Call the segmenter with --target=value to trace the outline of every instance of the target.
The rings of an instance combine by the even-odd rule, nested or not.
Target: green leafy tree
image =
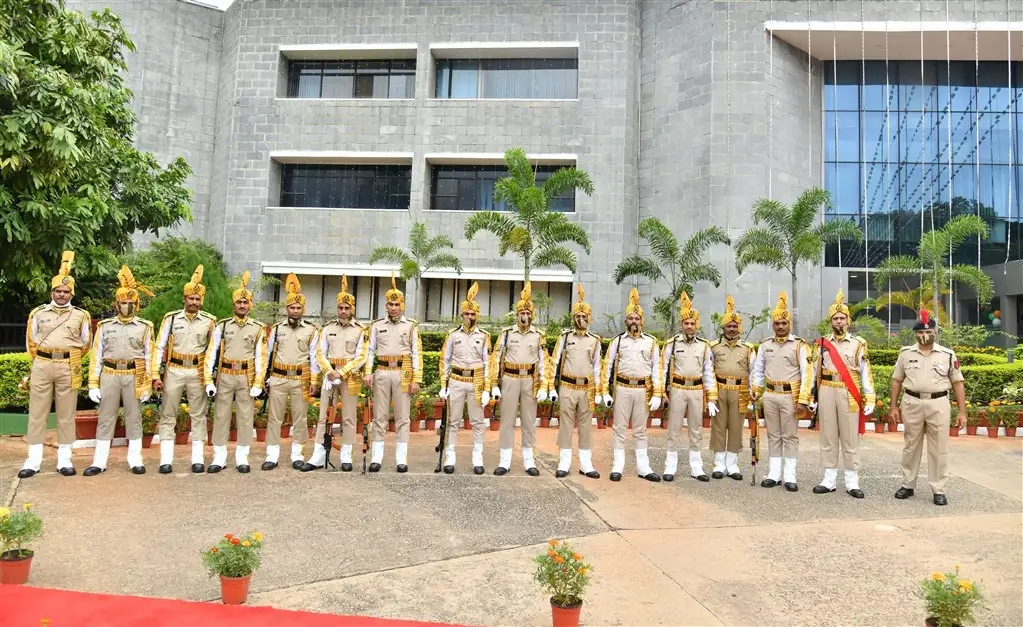
[[[825,245],[843,240],[862,241],[862,234],[859,227],[852,221],[843,219],[826,221],[823,225],[816,222],[818,214],[830,205],[830,197],[827,191],[817,188],[812,188],[803,192],[791,207],[774,200],[763,198],[757,200],[753,208],[754,227],[743,233],[737,241],[735,247],[735,261],[737,270],[740,274],[750,265],[759,265],[788,272],[791,280],[789,295],[793,317],[793,332],[798,324],[798,270],[801,263],[819,267],[823,259]]]
[[[622,260],[615,269],[613,277],[617,285],[628,279],[636,277],[645,278],[653,283],[665,282],[669,289],[669,296],[654,298],[654,312],[666,321],[668,334],[676,332],[679,298],[683,290],[692,293],[694,283],[703,281],[710,282],[716,287],[720,285],[722,277],[718,267],[704,261],[705,252],[715,244],[731,245],[731,241],[724,230],[716,225],[694,233],[682,246],[668,227],[653,216],[640,222],[637,234],[648,243],[651,253],[649,257],[633,255]]]
[[[881,292],[876,299],[875,309],[879,312],[890,306],[901,306],[913,310],[918,317],[921,308],[925,308],[935,316],[938,324],[943,326],[948,324],[948,315],[941,300],[935,303],[933,295],[933,289],[930,284],[926,283],[920,287],[915,289],[905,291]],[[943,290],[941,294],[949,294],[951,290]]]
[[[418,221],[412,225],[409,236],[408,250],[393,246],[376,248],[370,255],[369,264],[386,261],[400,265],[400,277],[407,282],[414,281],[416,288],[416,319],[423,321],[426,315],[426,297],[423,292],[422,281],[423,273],[433,268],[452,268],[460,275],[463,269],[460,259],[453,254],[445,251],[454,247],[452,240],[445,235],[430,236],[424,223]]]
[[[136,119],[131,103],[133,95],[124,85],[125,53],[136,49],[117,16],[107,10],[92,13],[91,18],[65,8],[63,0],[0,0],[0,247],[0,299],[34,297],[45,295],[64,249],[77,251],[75,274],[88,292],[88,276],[107,277],[116,275],[118,256],[128,250],[133,232],[157,232],[189,218],[190,191],[184,185],[192,170],[180,157],[163,168],[154,157],[133,147]]]
[[[917,256],[902,255],[890,257],[880,263],[874,273],[875,286],[880,291],[887,291],[892,281],[909,277],[919,277],[922,284],[930,285],[932,291],[931,302],[944,305],[943,295],[950,293],[953,283],[963,284],[972,289],[982,303],[988,303],[993,295],[993,282],[979,267],[966,264],[949,264],[949,257],[967,238],[976,237],[985,238],[988,234],[988,224],[977,215],[958,215],[949,220],[943,227],[923,233],[919,242]]]
[[[200,239],[169,238],[155,242],[146,250],[133,253],[124,260],[132,269],[135,276],[155,294],[139,314],[158,325],[167,312],[183,308],[183,287],[190,279],[197,265],[203,264],[202,284],[206,287],[203,309],[219,319],[232,315],[233,307],[231,299],[232,291],[222,256],[212,245]]]
[[[465,223],[465,237],[471,241],[480,231],[490,232],[498,238],[498,253],[502,256],[512,251],[523,259],[524,280],[529,282],[531,269],[563,266],[574,272],[577,266],[577,256],[565,243],[574,243],[590,254],[591,248],[588,236],[582,227],[570,221],[564,213],[550,210],[550,203],[568,190],[579,189],[588,195],[593,195],[594,187],[587,173],[572,167],[559,169],[540,185],[536,184],[535,174],[523,149],[515,148],[506,151],[504,157],[510,176],[498,180],[495,185],[494,199],[496,203],[506,202],[511,212],[483,211],[474,213]]]

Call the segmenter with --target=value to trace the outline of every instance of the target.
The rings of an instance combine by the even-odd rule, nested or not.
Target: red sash
[[[849,393],[859,406],[859,412],[858,431],[861,435],[865,433],[865,415],[863,411],[863,401],[860,389],[856,385],[844,363],[838,350],[830,341],[822,337],[818,341],[819,345],[829,352],[834,366],[841,377],[846,388]],[[823,369],[823,358],[820,365]]]

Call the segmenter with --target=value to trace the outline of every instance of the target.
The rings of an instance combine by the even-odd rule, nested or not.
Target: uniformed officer
[[[741,481],[743,477],[738,464],[738,454],[742,448],[743,419],[750,401],[752,373],[756,358],[756,348],[751,344],[740,340],[742,319],[734,307],[734,300],[729,295],[726,300],[726,309],[722,319],[723,338],[710,343],[714,357],[714,369],[719,398],[719,411],[711,420],[711,439],[710,446],[715,456],[712,478],[721,479],[727,474],[731,479]]]
[[[121,286],[115,292],[116,317],[100,321],[93,343],[89,381],[89,398],[99,404],[96,444],[92,465],[82,473],[86,476],[93,476],[105,471],[110,447],[120,407],[124,407],[124,420],[128,442],[127,462],[133,474],[145,474],[142,453],[141,403],[147,401],[152,393],[152,382],[156,377],[154,332],[152,323],[137,316],[140,291],[152,296],[150,291],[138,283],[128,267],[124,264],[117,275]]]
[[[478,283],[474,282],[467,292],[466,300],[461,303],[462,325],[449,331],[442,349],[440,364],[440,398],[448,399],[449,407],[445,446],[444,472],[450,474],[455,471],[457,430],[462,420],[463,409],[467,407],[473,436],[472,462],[474,474],[481,475],[485,472],[483,464],[483,451],[486,429],[483,409],[490,401],[490,373],[488,361],[491,348],[490,334],[476,326],[480,308],[474,297],[478,292]]]
[[[593,479],[599,479],[601,474],[592,466],[592,451],[590,447],[591,427],[594,404],[601,388],[601,358],[602,340],[600,336],[587,330],[593,318],[590,305],[584,302],[584,292],[580,283],[577,287],[578,300],[572,307],[573,330],[562,333],[557,342],[551,367],[548,371],[549,397],[552,403],[560,401],[558,438],[559,454],[559,464],[555,475],[558,479],[566,477],[571,469],[573,433],[578,430],[578,453],[580,465],[579,473]]]
[[[545,366],[548,358],[544,334],[532,326],[535,310],[531,297],[531,285],[527,280],[516,304],[516,325],[503,330],[497,339],[491,367],[496,385],[492,391],[493,398],[500,400],[501,415],[499,440],[500,462],[493,474],[501,476],[510,470],[514,443],[516,418],[521,423],[523,467],[529,476],[539,476],[539,471],[535,466],[534,453],[537,403],[547,400]]]
[[[868,358],[866,341],[847,332],[850,321],[850,313],[841,288],[828,312],[832,330],[831,334],[817,341],[820,350],[815,351],[814,368],[817,391],[816,410],[820,418],[820,443],[824,473],[823,481],[812,489],[817,495],[836,491],[840,452],[844,463],[844,480],[847,493],[856,498],[865,498],[859,486],[859,461],[858,456],[859,436],[864,430],[864,416],[872,415],[876,400]]]
[[[91,341],[91,318],[88,312],[69,304],[74,294],[75,282],[70,273],[75,254],[71,251],[64,251],[58,274],[51,278],[51,302],[36,308],[29,314],[26,335],[27,351],[31,360],[30,375],[21,384],[29,390],[28,456],[18,474],[19,478],[30,478],[40,470],[43,457],[43,443],[51,406],[55,406],[57,423],[57,468],[61,475],[72,476],[76,474],[72,461],[72,445],[75,439],[75,419],[77,392],[82,382],[82,358]]]
[[[253,437],[254,399],[262,394],[266,351],[266,331],[263,324],[249,317],[254,294],[246,288],[251,274],[246,271],[242,274],[240,286],[232,292],[234,316],[217,322],[205,358],[207,396],[216,397],[214,408],[215,415],[213,437],[214,458],[206,473],[217,473],[224,469],[227,459],[227,446],[233,410],[237,421],[238,445],[235,452],[235,464],[238,472],[246,473],[250,471],[248,456]]]
[[[210,337],[216,324],[216,317],[202,310],[206,287],[202,285],[203,265],[198,265],[190,281],[184,285],[184,309],[168,312],[163,318],[158,336],[154,373],[159,373],[160,366],[164,365],[163,380],[156,378],[153,382],[154,391],[163,393],[159,430],[160,444],[160,474],[173,472],[174,431],[181,396],[186,392],[191,422],[191,472],[204,473],[204,445],[207,434],[207,404],[204,395],[204,359]]]
[[[640,306],[638,290],[634,287],[630,293],[625,317],[626,331],[614,338],[610,344],[605,361],[605,378],[603,382],[603,401],[607,407],[614,406],[613,429],[613,464],[610,478],[613,482],[621,480],[625,462],[625,445],[628,430],[631,426],[634,442],[638,476],[657,483],[662,479],[650,467],[647,446],[647,422],[650,411],[656,411],[660,406],[664,388],[659,347],[656,338],[643,332],[644,316]]]
[[[701,444],[701,430],[704,407],[712,418],[717,415],[718,390],[714,375],[713,354],[708,341],[695,335],[700,324],[698,311],[694,309],[687,293],[683,291],[680,296],[680,307],[682,332],[665,343],[662,359],[664,363],[665,387],[669,389],[668,406],[668,419],[667,452],[663,480],[673,481],[678,462],[678,443],[683,418],[687,421],[691,476],[700,481],[709,482],[710,478],[705,474],[700,450]]]
[[[761,487],[775,487],[783,480],[786,490],[793,492],[798,490],[796,475],[798,448],[798,413],[806,412],[809,401],[813,372],[810,363],[810,347],[800,338],[790,334],[791,314],[787,308],[787,294],[783,291],[779,296],[776,307],[772,312],[774,336],[762,340],[753,371],[753,398],[755,402],[762,394],[769,446],[769,475],[761,483]],[[784,457],[784,479],[782,467]]]
[[[324,467],[327,452],[322,443],[331,391],[335,387],[341,410],[342,441],[341,450],[341,471],[350,473],[353,469],[352,458],[356,432],[357,407],[362,385],[361,373],[366,361],[366,351],[368,344],[365,340],[367,330],[355,317],[355,297],[347,291],[347,278],[344,274],[341,279],[341,289],[337,296],[337,318],[326,323],[319,335],[314,379],[319,372],[326,373],[322,378],[320,413],[316,431],[314,450],[310,458],[301,468],[304,473]]]
[[[928,455],[928,479],[933,495],[933,504],[942,506],[948,504],[944,489],[948,474],[949,425],[951,408],[948,399],[949,387],[954,390],[959,410],[955,427],[962,428],[967,414],[964,381],[959,362],[953,350],[935,343],[935,322],[926,310],[921,310],[919,322],[914,326],[917,344],[901,348],[892,377],[890,422],[894,425],[901,415],[905,430],[905,444],[902,457],[903,482],[894,497],[904,500],[914,495],[924,439],[926,435]],[[901,410],[895,404],[903,390]]]
[[[267,347],[267,361],[264,372],[268,375],[268,414],[266,458],[261,467],[265,471],[277,468],[280,451],[280,434],[289,399],[293,424],[293,439],[291,447],[291,462],[294,469],[301,470],[305,463],[303,456],[303,445],[309,437],[306,422],[311,389],[319,385],[319,381],[313,382],[313,367],[316,362],[316,356],[319,328],[303,318],[305,311],[305,300],[298,277],[292,273],[286,279],[286,320],[276,324],[270,329]]]
[[[372,430],[372,454],[369,472],[379,472],[384,453],[384,442],[388,424],[389,406],[393,403],[396,434],[396,464],[399,472],[407,471],[407,452],[409,433],[411,397],[418,394],[422,381],[422,350],[418,327],[418,322],[403,315],[405,304],[404,294],[398,289],[392,273],[391,289],[386,292],[386,316],[373,322],[370,332],[364,383],[373,389],[374,416]]]

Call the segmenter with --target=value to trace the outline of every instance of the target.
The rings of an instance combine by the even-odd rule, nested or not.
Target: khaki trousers
[[[794,458],[798,457],[798,423],[795,416],[795,407],[793,397],[788,393],[765,392],[763,402],[765,421],[768,434],[769,452],[769,457],[781,457]]]
[[[254,399],[250,395],[249,379],[247,375],[232,375],[224,374],[219,376],[217,384],[217,392],[214,409],[215,413],[213,436],[213,446],[226,446],[228,441],[232,414],[232,406],[234,406],[238,435],[238,446],[250,446],[253,440]]]
[[[672,387],[669,392],[668,417],[668,430],[666,448],[667,452],[677,452],[683,417],[687,420],[689,451],[699,451],[701,443],[701,432],[704,403],[704,390],[683,390]]]
[[[859,470],[858,454],[859,438],[858,428],[859,424],[859,412],[850,412],[849,407],[849,392],[843,388],[821,385],[818,390],[818,410],[820,429],[820,444],[823,466],[826,470],[840,468],[840,451],[844,465],[846,470]]]
[[[286,379],[271,377],[268,382],[268,418],[266,442],[268,446],[276,446],[280,444],[281,428],[283,424],[289,397],[291,404],[291,413],[293,424],[293,441],[301,444],[309,439],[307,424],[308,403],[303,394],[301,380],[295,379]],[[321,415],[325,416],[323,405],[321,401]]]
[[[631,426],[635,450],[647,449],[647,422],[649,414],[649,409],[646,390],[642,388],[628,388],[616,385],[613,408],[613,438],[614,448],[621,449],[625,448],[628,430]]]
[[[164,377],[159,434],[161,442],[174,439],[174,431],[181,397],[186,393],[191,421],[191,441],[200,443],[206,438],[207,432],[207,399],[198,369],[167,366]]]
[[[340,403],[340,422],[342,429],[342,444],[353,445],[355,441],[358,398],[357,394],[348,393],[347,381],[341,380],[338,386],[334,388],[335,402]],[[330,394],[324,385],[321,389],[319,418],[315,433],[315,443],[322,443],[326,425],[327,412],[330,401]],[[335,422],[338,422],[338,416],[335,412]]]
[[[951,408],[947,397],[926,400],[904,395],[901,406],[905,443],[902,457],[903,487],[915,489],[924,440],[926,435],[928,455],[928,481],[934,494],[942,494],[948,477],[949,426],[951,415]]]
[[[500,422],[499,449],[510,449],[514,447],[515,422],[518,417],[521,425],[521,445],[523,449],[533,449],[535,442],[535,436],[537,409],[537,401],[533,391],[534,383],[532,378],[525,378],[502,375],[500,389],[501,393],[500,404],[501,417]]]
[[[739,390],[728,390],[719,388],[719,397],[717,402],[719,413],[711,419],[711,438],[710,447],[712,451],[717,452],[727,451],[733,453],[739,453],[742,448],[743,420],[746,413],[746,406],[742,401],[747,399],[746,395],[742,395]]]
[[[559,427],[557,441],[559,449],[572,449],[573,432],[578,428],[578,449],[583,450],[590,450],[592,411],[587,390],[572,388],[568,388],[563,385],[559,391],[558,399],[559,403]]]
[[[485,434],[487,427],[482,407],[475,399],[474,387],[472,383],[448,379],[448,399],[449,407],[445,446],[453,446],[457,441],[457,432],[463,421],[463,409],[467,408],[472,431],[474,444],[482,444],[485,439]]]
[[[69,362],[54,362],[38,358],[33,361],[30,373],[29,419],[27,441],[29,445],[43,444],[51,405],[55,404],[57,423],[57,437],[59,445],[71,445],[75,440],[75,418],[77,399],[77,391],[71,388],[71,368]]]
[[[394,414],[396,429],[396,442],[405,443],[409,441],[410,423],[410,401],[411,395],[401,389],[402,375],[401,370],[378,370],[374,373],[373,390],[373,418],[371,441],[384,441],[386,434],[389,420],[390,404],[394,404]]]
[[[99,406],[97,432],[96,440],[101,441],[112,440],[118,417],[118,410],[123,402],[126,433],[128,441],[142,438],[141,413],[141,402],[136,398],[135,385],[135,375],[132,371],[130,374],[120,375],[101,373],[100,381],[101,401]]]

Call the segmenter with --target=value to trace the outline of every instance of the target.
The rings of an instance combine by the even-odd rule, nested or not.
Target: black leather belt
[[[56,360],[69,359],[71,353],[63,351],[48,351],[38,350],[37,355],[42,357],[46,359]]]
[[[464,369],[453,366],[451,368],[451,373],[458,376],[469,378],[473,377],[475,372],[478,369]]]
[[[792,385],[789,383],[776,384],[769,383],[765,384],[765,389],[775,392],[792,392]]]
[[[845,383],[844,382],[841,376],[837,374],[821,374],[821,381],[829,381],[834,382]]]
[[[590,378],[578,378],[562,375],[560,378],[560,382],[576,385],[584,386],[590,383]]]
[[[648,383],[648,378],[629,379],[629,378],[618,376],[615,381],[620,384],[634,386],[644,386]]]
[[[716,378],[717,383],[724,385],[732,385],[739,386],[748,384],[746,378],[718,377]]]
[[[117,370],[129,371],[133,371],[137,368],[134,362],[124,363],[113,361],[104,360],[102,365],[106,368]]]
[[[378,358],[375,359],[375,367],[388,367],[393,368],[402,366],[405,358],[403,355],[396,360],[382,360]]]
[[[929,393],[925,393],[917,392],[912,390],[906,389],[905,393],[915,398],[926,400],[941,398],[948,396],[949,392],[947,390],[945,391]]]
[[[690,378],[680,377],[673,375],[672,378],[672,383],[677,385],[686,386],[694,386],[702,384],[702,378]]]
[[[190,367],[199,367],[198,358],[191,358],[185,359],[177,357],[171,357],[169,361],[175,365]]]
[[[272,373],[277,375],[286,376],[301,376],[303,372],[303,368],[295,369],[286,369],[275,367],[272,368]]]
[[[509,368],[505,367],[504,372],[506,374],[521,376],[532,376],[535,371],[535,364],[531,364],[528,368]]]
[[[235,361],[223,359],[221,365],[224,368],[232,370],[248,370],[248,361]]]

